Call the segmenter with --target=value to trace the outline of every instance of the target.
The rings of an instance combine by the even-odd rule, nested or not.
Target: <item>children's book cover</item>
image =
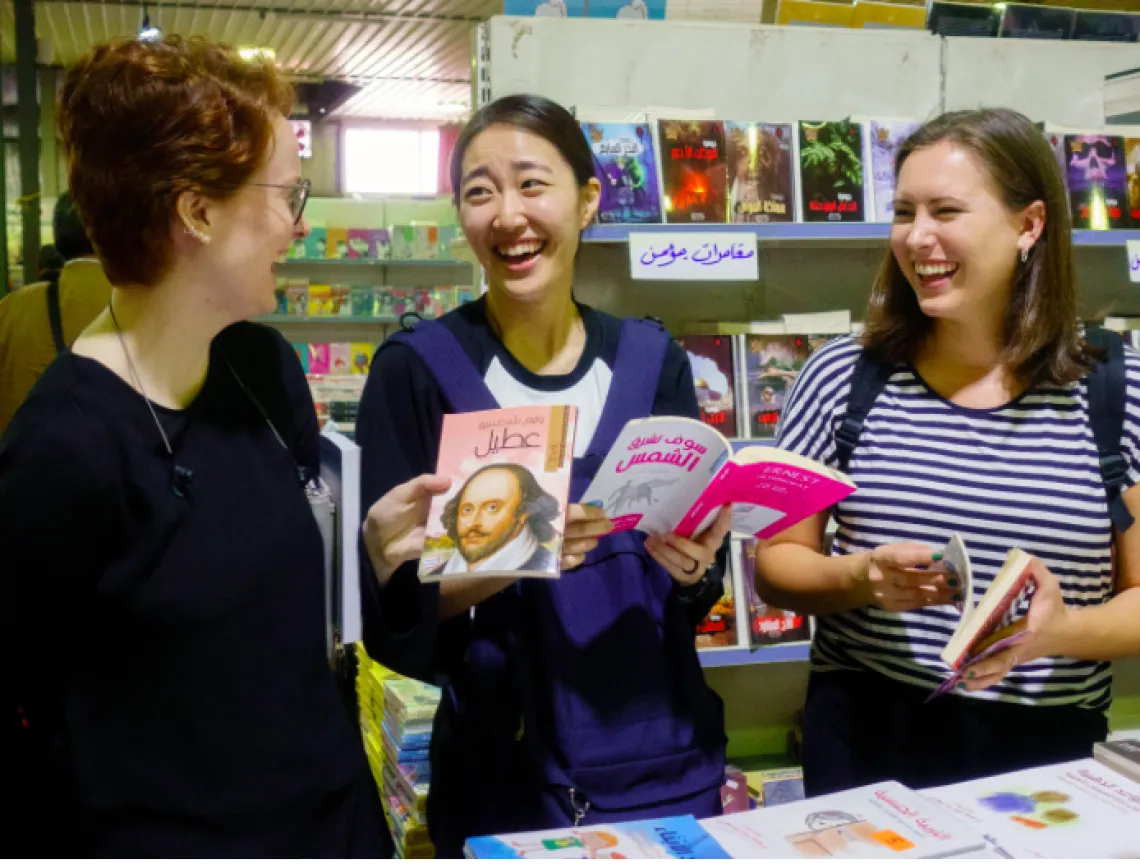
[[[729,857],[693,816],[677,816],[607,825],[578,826],[519,834],[508,834],[469,839],[464,852],[471,858],[530,859],[724,859]]]
[[[863,153],[863,127],[861,123],[845,121],[835,122],[818,122],[800,121],[799,126],[800,170],[801,174],[802,218],[804,222],[865,222],[865,195]]]
[[[388,232],[383,229],[348,229],[347,236],[347,257],[357,259],[381,259],[386,257],[389,245],[388,240]]]
[[[327,229],[323,227],[312,227],[309,232],[304,241],[304,258],[309,259],[324,259],[328,257],[328,242]]]
[[[659,141],[663,180],[664,204],[667,223],[724,223],[726,215],[727,171],[724,122],[719,121],[692,120],[659,120]]]
[[[452,480],[451,489],[433,499],[427,523],[425,544],[419,567],[420,581],[437,582],[494,575],[558,578],[578,412],[573,406],[529,406],[445,416],[436,471]]]
[[[343,228],[327,228],[327,257],[333,259],[344,259],[349,257],[348,236],[348,230]]]
[[[309,374],[309,352],[307,343],[294,343],[293,347],[297,357],[302,367],[303,372]]]
[[[331,343],[329,346],[329,362],[330,374],[341,375],[350,373],[352,364],[352,360],[351,347],[349,343]]]
[[[811,343],[807,336],[790,335],[746,336],[744,366],[748,403],[750,435],[754,438],[767,438],[774,437],[787,395],[811,352]]]
[[[308,344],[309,354],[308,373],[320,375],[328,374],[330,370],[330,347],[328,343],[312,343]]]
[[[738,434],[735,389],[735,362],[732,337],[716,335],[689,335],[676,339],[688,355],[702,420],[728,437],[734,437]]]
[[[370,286],[353,286],[350,291],[350,308],[352,317],[374,317],[377,313],[376,291]]]
[[[310,285],[308,289],[308,317],[331,317],[332,295],[332,288],[328,285]]]
[[[734,223],[791,222],[795,219],[793,147],[793,131],[791,125],[750,122],[727,122],[726,129],[728,188],[728,221]]]
[[[606,18],[622,20],[664,20],[666,12],[667,0],[586,0],[585,5],[586,16],[593,18]]]
[[[599,223],[661,223],[661,205],[654,145],[650,125],[643,123],[596,123],[582,122],[582,129],[594,155],[595,173],[602,187],[598,218]]]
[[[368,374],[375,348],[371,343],[351,343],[351,372],[354,374]]]
[[[306,317],[308,314],[308,285],[291,285],[285,289],[286,300],[287,304],[287,315],[295,317]]]
[[[892,222],[894,217],[894,196],[896,184],[895,163],[899,148],[904,140],[920,125],[916,122],[876,120],[872,120],[869,129],[869,145],[871,169],[873,180],[874,222]]]
[[[274,314],[284,316],[289,314],[289,308],[288,298],[285,288],[280,288],[275,291],[275,307]]]
[[[1070,200],[1074,228],[1089,230],[1116,230],[1128,227],[1128,181],[1123,139],[1117,136],[1095,135],[1063,135],[1061,151]]]

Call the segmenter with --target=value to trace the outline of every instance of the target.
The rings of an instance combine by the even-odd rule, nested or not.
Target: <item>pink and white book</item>
[[[422,582],[444,582],[483,577],[510,577],[559,578],[578,412],[574,406],[524,406],[513,408],[445,415],[436,472],[452,479],[450,490],[433,498],[426,527],[424,549],[420,559],[419,576]]]
[[[671,532],[690,538],[710,526],[723,506],[732,506],[732,531],[766,540],[816,513],[825,511],[854,491],[856,486],[847,475],[802,456],[770,446],[744,447],[734,454],[732,444],[716,430],[696,420],[679,417],[652,417],[628,422],[582,498],[582,503],[600,506],[614,523],[616,531],[637,529],[649,533]]]

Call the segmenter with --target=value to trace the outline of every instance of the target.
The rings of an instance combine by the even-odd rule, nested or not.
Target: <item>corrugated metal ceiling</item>
[[[167,0],[146,4],[151,23],[169,34],[200,35],[238,45],[256,45],[274,49],[279,63],[298,78],[314,80],[335,78],[361,85],[364,89],[335,113],[345,116],[431,118],[453,116],[469,103],[470,32],[477,23],[502,9],[502,0],[238,0]],[[36,26],[41,62],[69,66],[93,44],[137,34],[144,13],[142,0],[114,0],[110,2],[72,2],[68,0],[42,0],[36,3]],[[0,0],[0,62],[13,63],[14,25],[12,0]]]

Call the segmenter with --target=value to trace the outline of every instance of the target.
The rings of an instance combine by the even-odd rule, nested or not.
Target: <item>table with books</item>
[[[885,782],[843,792],[701,820],[686,816],[469,839],[465,852],[471,858],[868,858],[1140,858],[1140,741],[1123,740],[1097,746],[1095,757],[916,792],[896,782]]]

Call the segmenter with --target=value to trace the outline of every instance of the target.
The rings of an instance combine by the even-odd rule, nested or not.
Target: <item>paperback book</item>
[[[861,123],[848,121],[820,122],[800,121],[799,126],[800,183],[802,200],[801,213],[804,222],[861,222],[866,221],[863,148],[863,127]]]
[[[680,816],[620,823],[570,827],[553,830],[475,838],[468,840],[464,850],[466,858],[515,859],[590,859],[594,858],[659,859],[724,859],[729,857],[692,816]]]
[[[732,858],[868,858],[887,860],[964,856],[985,849],[985,841],[980,832],[898,782],[885,782],[830,795],[703,820],[701,824]]]
[[[1049,140],[1055,149],[1063,171],[1069,196],[1073,226],[1077,230],[1116,230],[1128,227],[1129,221],[1128,174],[1123,137],[1105,134],[1064,134],[1060,132],[1049,132]]]
[[[728,223],[793,222],[795,218],[793,130],[791,124],[773,124],[753,122],[727,122],[725,126],[728,174]]]
[[[627,223],[636,224],[661,222],[661,207],[655,149],[650,125],[646,123],[600,123],[582,122],[582,128],[593,153],[595,173],[602,187],[597,220],[603,224]]]
[[[917,122],[904,120],[884,120],[872,119],[868,124],[868,144],[870,171],[872,175],[871,196],[873,207],[873,222],[892,222],[894,218],[894,199],[896,184],[895,162],[900,146],[919,125]]]
[[[422,582],[441,582],[464,578],[497,576],[558,578],[560,566],[578,410],[572,406],[537,406],[445,415],[436,472],[452,479],[451,489],[433,499],[427,523],[425,543],[418,573]]]
[[[1025,630],[1011,632],[1008,628],[1024,616],[1034,587],[1031,566],[1034,557],[1019,549],[1010,549],[1004,562],[979,600],[975,602],[975,581],[969,556],[961,536],[954,532],[941,554],[943,566],[947,574],[958,579],[963,600],[956,605],[961,617],[955,630],[941,656],[954,672],[931,696],[931,700],[946,693],[955,687],[971,667],[994,654],[1007,649],[1025,637]]]
[[[686,350],[692,371],[702,421],[727,436],[734,437],[739,434],[736,400],[736,359],[733,338],[729,336],[711,335],[688,335],[677,338],[678,343]]]
[[[725,223],[727,172],[725,153],[725,127],[722,121],[696,120],[659,120],[659,137],[666,223]]]
[[[813,343],[809,337],[796,335],[744,336],[744,392],[747,402],[748,430],[751,438],[770,438],[775,436],[786,398],[813,349]]]
[[[619,435],[581,501],[603,508],[617,531],[638,530],[653,534],[672,531],[683,537],[694,537],[714,522],[723,506],[732,505],[732,531],[761,538],[770,537],[811,515],[828,509],[854,491],[855,485],[846,475],[802,456],[768,446],[744,447],[734,454],[731,443],[717,431],[694,419],[663,416],[629,421]]]

